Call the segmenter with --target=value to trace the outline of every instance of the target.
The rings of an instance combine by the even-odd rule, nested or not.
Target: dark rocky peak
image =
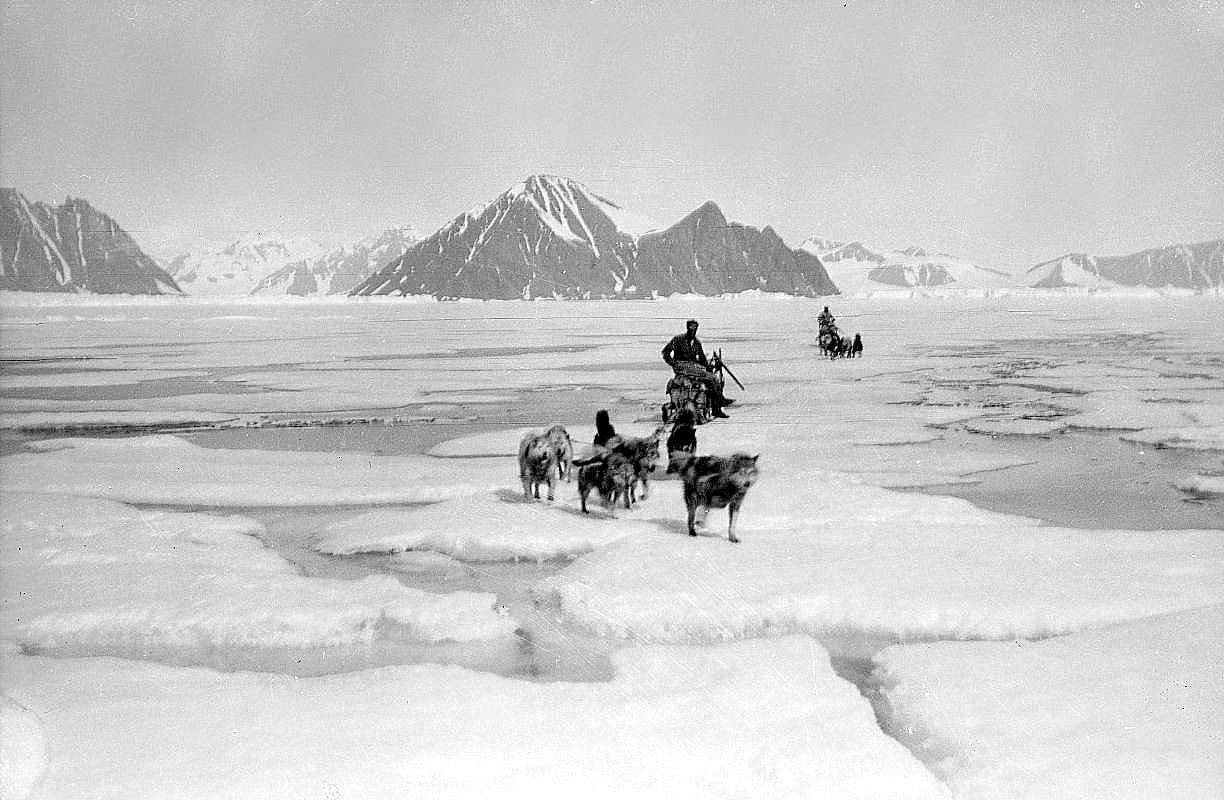
[[[182,293],[175,281],[157,265],[115,221],[80,198],[68,198],[59,206],[39,202],[31,203],[14,188],[0,189],[0,288],[27,291],[81,291],[149,294]]]

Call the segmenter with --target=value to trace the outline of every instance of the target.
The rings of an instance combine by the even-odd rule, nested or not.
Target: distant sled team
[[[850,358],[861,357],[863,350],[863,345],[860,333],[855,333],[853,339],[841,335],[834,318],[826,305],[818,319],[818,345],[824,355],[834,360],[839,357]]]

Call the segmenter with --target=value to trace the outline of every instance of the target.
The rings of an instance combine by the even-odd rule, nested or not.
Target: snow
[[[578,515],[558,526],[556,512],[544,504],[527,504],[503,495],[489,494],[461,500],[444,501],[419,509],[373,511],[331,526],[329,534],[315,546],[320,552],[345,555],[356,553],[390,553],[408,550],[425,550],[448,555],[466,562],[501,561],[524,559],[540,561],[581,555],[627,537],[654,531],[654,525],[636,520],[625,520],[617,524],[610,524],[595,495],[588,501],[594,515],[590,518]],[[561,483],[559,492],[566,495],[572,494],[572,487]]]
[[[352,453],[301,453],[204,449],[175,436],[159,435],[120,439],[65,438],[30,443],[34,453],[13,455],[0,461],[0,470],[6,489],[90,496],[130,503],[224,507],[270,507],[432,502],[480,492],[510,471],[503,461],[488,459],[439,464],[421,457],[383,457]]]
[[[1192,475],[1178,482],[1177,487],[1183,491],[1207,495],[1224,495],[1224,476],[1218,475]]]
[[[877,657],[895,725],[917,744],[958,798],[1074,800],[1093,796],[1180,800],[1219,798],[1224,779],[1221,758],[1224,740],[1224,606],[1216,605],[1039,642],[949,642],[890,648]]]
[[[324,254],[327,248],[318,242],[305,237],[286,237],[275,234],[255,231],[223,246],[198,243],[190,249],[166,259],[163,264],[185,293],[199,297],[222,298],[247,294],[260,285],[264,278],[292,263],[316,259]]]
[[[0,625],[6,637],[26,648],[96,647],[111,643],[142,647],[318,646],[370,641],[382,635],[382,628],[393,627],[409,638],[427,641],[488,639],[510,635],[514,622],[495,614],[493,596],[462,592],[441,596],[405,587],[391,577],[371,575],[355,582],[302,577],[286,560],[263,548],[254,537],[260,526],[244,517],[137,510],[114,502],[51,494],[26,495],[6,493],[0,513],[0,528],[4,533],[0,588]]]
[[[0,797],[13,800],[27,797],[46,772],[49,763],[46,732],[37,716],[28,709],[4,694],[0,694]]]
[[[1021,280],[1005,271],[982,267],[965,259],[945,254],[930,254],[911,248],[900,250],[879,247],[855,242],[845,244],[811,236],[800,244],[800,248],[812,253],[820,259],[830,277],[844,296],[902,295],[907,296],[915,293],[956,294],[1017,290],[1022,286]],[[927,271],[947,276],[949,283],[923,285]],[[906,282],[905,287],[879,280],[872,275],[887,272]]]
[[[1014,441],[1032,436],[1162,456],[1189,506],[1219,508],[1224,402],[1219,297],[1052,295],[831,298],[841,329],[864,332],[864,359],[827,361],[815,349],[817,303],[752,294],[613,303],[213,302],[93,298],[5,304],[0,355],[28,366],[4,392],[10,424],[35,419],[144,426],[210,414],[268,427],[305,408],[325,421],[352,422],[444,412],[474,427],[417,456],[371,436],[330,452],[208,448],[180,434],[9,440],[0,460],[0,734],[6,795],[43,798],[520,796],[763,797],[1219,797],[1224,786],[1220,681],[1224,554],[1221,530],[1078,528],[980,509],[963,500],[894,489],[982,481],[1024,462]],[[722,347],[741,381],[731,419],[698,430],[700,453],[759,452],[761,477],[746,497],[735,546],[726,541],[726,511],[712,510],[700,537],[687,537],[680,483],[661,478],[632,510],[579,512],[575,483],[559,483],[555,502],[524,502],[513,453],[523,432],[565,423],[579,450],[590,441],[594,411],[607,407],[622,434],[651,432],[667,375],[658,350],[691,316],[702,320],[707,349]],[[345,657],[344,652],[405,639],[427,648],[464,644],[510,651],[595,640],[606,663],[587,675],[533,676],[460,660],[432,664]],[[847,649],[864,657],[877,658],[890,715],[881,729],[847,662]],[[325,667],[304,675],[259,655],[310,650]],[[91,398],[99,386],[149,388],[113,399]],[[1152,508],[1158,529],[1177,509]]]
[[[608,635],[651,641],[714,641],[767,634],[803,632],[819,635],[847,627],[899,638],[1006,638],[1046,636],[1224,601],[1224,545],[1218,531],[1100,532],[1041,526],[1028,519],[984,512],[954,498],[899,496],[820,471],[798,472],[770,462],[768,453],[759,461],[763,476],[744,502],[736,533],[749,546],[727,547],[725,513],[711,511],[706,533],[695,541],[683,535],[682,518],[662,532],[618,541],[587,556],[548,582],[565,614],[580,626]],[[770,479],[784,470],[788,480]]]
[[[449,667],[422,665],[305,679],[245,673],[232,675],[107,659],[54,660],[10,655],[2,665],[7,687],[45,710],[44,724],[60,748],[36,797],[70,798],[106,795],[120,797],[309,797],[416,798],[564,796],[692,798],[718,796],[757,798],[831,796],[850,798],[936,798],[944,796],[936,781],[900,745],[879,735],[870,708],[852,687],[836,678],[821,647],[801,638],[702,648],[642,648],[618,654],[616,679],[606,684],[537,685]]]

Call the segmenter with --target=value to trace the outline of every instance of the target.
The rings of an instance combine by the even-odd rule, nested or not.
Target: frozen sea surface
[[[844,330],[863,332],[865,359],[826,362],[814,347],[816,303],[751,297],[647,303],[336,303],[232,306],[169,302],[5,308],[0,322],[3,525],[3,753],[17,766],[11,796],[205,797],[242,762],[241,794],[392,796],[503,792],[508,786],[552,794],[633,785],[647,763],[653,779],[641,796],[1067,797],[1109,759],[1088,744],[1124,716],[1138,732],[1115,743],[1130,768],[1169,771],[1168,754],[1148,742],[1176,726],[1184,752],[1167,780],[1187,797],[1219,796],[1223,723],[1210,713],[1178,718],[1173,692],[1128,713],[1128,692],[1155,673],[1171,686],[1194,685],[1224,658],[1217,641],[1169,658],[1180,629],[1211,624],[1224,601],[1224,436],[1224,355],[1218,298],[1000,296],[985,298],[844,299],[830,303]],[[725,541],[725,513],[712,512],[703,537],[685,537],[678,483],[661,480],[632,512],[579,514],[572,483],[551,503],[523,504],[513,456],[521,434],[560,421],[585,442],[595,409],[608,408],[622,433],[652,429],[667,373],[656,352],[691,315],[745,383],[731,419],[699,430],[701,452],[760,452],[763,477],[747,498],[736,547]],[[1088,715],[1062,738],[1004,724],[1103,699],[1054,676],[1071,667],[1090,676],[1125,662],[1117,713]],[[1046,679],[1006,680],[1019,666],[996,655],[1015,642],[1039,648]],[[924,656],[948,638],[967,649],[948,662]],[[1152,786],[1121,782],[1115,796],[1152,797]],[[185,722],[167,753],[166,714]],[[576,723],[604,732],[596,747]],[[318,728],[301,729],[304,701]],[[206,732],[233,731],[219,746]],[[115,720],[103,733],[87,720]]]

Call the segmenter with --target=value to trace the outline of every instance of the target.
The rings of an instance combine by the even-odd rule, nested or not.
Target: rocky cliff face
[[[1117,286],[1160,288],[1203,289],[1224,286],[1224,239],[1189,245],[1180,244],[1142,251],[1124,256],[1092,256],[1080,253],[1069,254],[1034,266],[1025,273],[1026,284],[1035,288],[1089,287],[1106,288]]]
[[[444,298],[461,297],[497,299],[634,297],[683,292],[715,294],[753,289],[804,294],[828,294],[837,292],[815,256],[788,249],[769,227],[762,231],[728,222],[711,202],[668,229],[647,232],[650,226],[605,198],[568,179],[538,175],[505,192],[485,208],[463,214],[359,285],[352,294],[429,294]]]
[[[761,230],[727,221],[716,204],[708,202],[666,230],[644,234],[639,240],[633,282],[638,286],[660,294],[689,293],[712,295],[755,289],[764,291],[810,296],[835,294],[839,291],[830,279],[818,257],[805,251],[789,249],[770,227]]]
[[[39,202],[31,203],[15,189],[0,189],[0,290],[153,294],[182,294],[176,282],[139,248],[136,242],[107,215],[95,209],[86,200],[70,198],[56,207]]]

